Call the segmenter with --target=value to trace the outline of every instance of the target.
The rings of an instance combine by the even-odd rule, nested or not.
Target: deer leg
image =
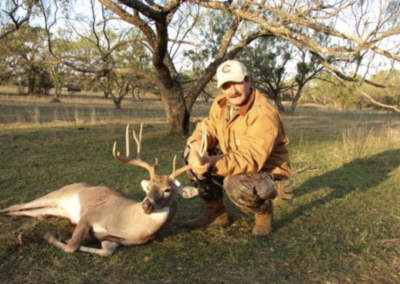
[[[48,233],[43,238],[50,244],[55,247],[64,251],[65,251],[65,248],[67,245],[57,240],[52,234]]]
[[[22,216],[35,217],[46,216],[46,215],[62,217],[68,218],[64,211],[58,208],[39,208],[37,209],[30,209],[18,211],[12,211],[4,214],[6,214],[12,216]]]
[[[44,207],[56,207],[57,204],[55,200],[49,199],[39,198],[37,199],[27,203],[19,204],[14,205],[4,209],[0,210],[0,214],[5,214],[12,215],[8,213],[14,212],[39,208]]]
[[[78,251],[81,252],[93,254],[98,255],[103,257],[112,255],[120,245],[120,244],[115,242],[103,241],[102,243],[101,241],[102,248],[100,249],[92,248],[84,246],[79,246]],[[48,233],[44,237],[47,242],[53,246],[64,251],[65,252],[71,253],[77,250],[72,251],[68,249],[68,245],[62,242],[57,240],[54,236]]]
[[[86,234],[88,234],[88,233],[90,229],[89,225],[85,222],[80,221],[77,225],[74,231],[70,240],[69,240],[67,245],[64,251],[69,252],[73,252],[77,250],[80,246]]]
[[[46,234],[44,238],[47,242],[55,247],[60,249],[64,251],[64,252],[71,253],[76,251],[80,246],[84,237],[89,231],[89,226],[85,223],[87,222],[79,222],[76,227],[71,238],[68,243],[69,244],[64,244],[64,243],[57,240],[54,236],[50,234]]]
[[[79,247],[79,251],[82,252],[94,254],[101,256],[109,256],[113,254],[120,245],[119,243],[107,241],[102,241],[101,244],[102,248],[100,249],[93,248],[82,246]]]

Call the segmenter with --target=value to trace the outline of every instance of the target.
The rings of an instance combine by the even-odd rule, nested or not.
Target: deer
[[[130,158],[130,152],[129,123],[125,132],[126,154],[124,158],[116,149],[117,141],[113,144],[112,155],[118,161],[126,165],[142,167],[150,173],[150,179],[141,181],[141,187],[146,193],[144,200],[139,202],[124,194],[105,186],[94,186],[84,183],[76,183],[65,186],[27,203],[13,205],[0,211],[0,215],[36,217],[52,216],[66,218],[75,226],[72,236],[66,243],[59,241],[50,233],[45,234],[44,239],[53,246],[67,253],[72,253],[77,251],[102,256],[111,256],[119,246],[128,246],[143,245],[154,239],[158,232],[169,224],[175,215],[177,204],[177,194],[185,198],[192,198],[198,194],[197,189],[192,187],[185,187],[178,182],[177,177],[191,168],[191,165],[186,165],[176,170],[176,154],[173,160],[173,172],[169,175],[157,175],[155,172],[159,162],[156,157],[153,166],[141,160],[141,151],[143,124],[141,124],[139,138],[137,137],[134,128],[132,132],[137,148],[137,158]],[[81,244],[88,234],[100,242],[101,248],[86,247]],[[197,152],[198,162],[202,163],[202,154]]]

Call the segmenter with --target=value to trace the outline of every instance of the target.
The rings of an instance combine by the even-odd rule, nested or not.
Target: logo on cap
[[[231,69],[230,65],[225,65],[222,70],[223,73],[228,73],[232,70]]]

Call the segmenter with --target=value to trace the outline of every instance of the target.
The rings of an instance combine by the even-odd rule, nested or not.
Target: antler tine
[[[180,175],[185,172],[192,169],[192,165],[186,165],[173,172],[170,176],[171,177],[174,179],[175,179]]]
[[[176,155],[174,155],[173,164],[173,174],[175,172],[176,168]]]
[[[207,139],[207,128],[203,121],[202,126],[202,138],[200,150],[200,156],[203,158],[207,151],[208,144]]]
[[[131,159],[130,156],[130,151],[129,146],[130,142],[129,135],[129,123],[126,128],[125,139],[126,145],[126,157],[121,157],[120,153],[116,151],[116,142],[114,142],[113,149],[112,153],[114,158],[120,162],[125,164],[142,167],[146,169],[150,172],[150,176],[153,177],[155,173],[155,168],[157,164],[157,160],[156,159],[156,164],[153,166],[141,160],[140,156],[141,148],[142,134],[143,124],[141,124],[139,139],[137,137],[133,128],[133,136],[135,140],[137,147],[137,158],[135,159]]]
[[[204,163],[202,159],[206,153],[208,144],[207,143],[207,129],[206,125],[202,122],[202,139],[200,149],[198,152],[193,146],[192,148],[190,142],[189,145],[194,152],[198,161],[200,165],[204,165]],[[191,169],[193,165],[187,165],[177,170],[175,170],[175,166],[176,156],[174,157],[173,166],[173,172],[170,176],[175,179],[176,178],[181,174],[186,171]]]
[[[192,147],[190,142],[189,144],[190,148],[193,150],[200,165],[202,165],[204,164],[202,159],[206,153],[207,151],[208,144],[207,139],[207,128],[205,124],[203,122],[202,125],[202,136],[201,145],[199,151],[193,147]]]
[[[133,136],[137,146],[137,156],[139,160],[141,156],[141,149],[142,139],[143,123],[141,123],[139,135],[139,139],[138,139],[134,130],[133,131]]]
[[[126,157],[130,157],[130,150],[129,143],[130,145],[129,134],[129,129],[130,125],[128,124],[127,123],[125,134],[125,144],[126,150],[125,154],[126,152]]]
[[[155,158],[154,165],[153,164],[154,170],[158,167],[158,160],[159,159]]]

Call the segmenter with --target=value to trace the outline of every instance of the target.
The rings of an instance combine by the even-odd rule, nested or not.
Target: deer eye
[[[171,188],[167,188],[163,191],[166,193],[169,193],[173,190]]]

